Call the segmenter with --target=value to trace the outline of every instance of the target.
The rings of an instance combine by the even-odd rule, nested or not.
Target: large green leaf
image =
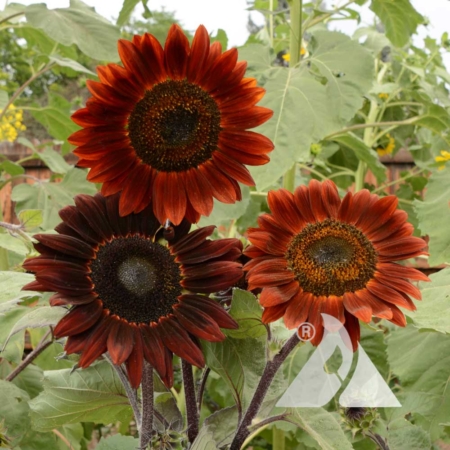
[[[122,26],[126,24],[129,20],[134,9],[140,2],[140,0],[124,0],[123,3],[122,8],[119,14],[119,16],[116,22],[117,26]]]
[[[448,164],[444,169],[434,172],[429,179],[423,202],[415,199],[414,204],[419,222],[419,227],[423,235],[428,235],[430,239],[429,244],[429,263],[431,266],[441,264],[445,262],[450,262],[450,233],[448,232],[450,220],[450,206],[449,202],[450,196],[450,167]]]
[[[57,42],[67,46],[75,44],[79,47],[82,52],[91,57],[98,60],[118,60],[117,45],[117,41],[120,37],[119,29],[115,26],[109,23],[103,18],[95,13],[86,5],[79,1],[71,0],[69,8],[59,8],[51,10],[47,9],[46,4],[39,4],[31,5],[26,8],[26,17],[28,22],[35,27],[43,30],[46,34]]]
[[[261,319],[262,315],[262,309],[254,295],[250,292],[235,288],[233,291],[233,295],[230,312],[231,316],[238,322],[239,328],[235,330],[226,330],[226,334],[232,338],[243,339],[250,337],[255,338],[266,334],[267,331]]]
[[[30,427],[30,421],[28,416],[29,408],[28,404],[29,398],[28,394],[24,391],[20,389],[12,383],[0,379],[0,424],[4,421],[3,425],[6,430],[6,436],[11,440],[11,444],[17,445]]]
[[[289,422],[293,423],[301,428],[313,438],[319,445],[322,450],[350,450],[353,448],[343,431],[335,415],[321,408],[296,408],[289,410],[290,414],[287,419]]]
[[[430,276],[432,283],[421,283],[422,301],[416,303],[417,311],[407,313],[413,319],[416,326],[420,328],[431,329],[444,333],[450,333],[450,267]]]
[[[403,407],[408,407],[416,422],[430,434],[432,441],[437,440],[443,431],[443,424],[449,420],[450,412],[450,336],[434,332],[420,332],[412,326],[396,330],[388,342],[388,355],[391,368],[393,372],[401,381],[404,397],[408,403]]]
[[[409,0],[372,0],[371,8],[383,23],[386,29],[386,35],[396,47],[402,47],[408,43],[410,37],[416,30],[418,25],[423,22],[423,17],[414,9]]]
[[[329,139],[336,142],[337,142],[352,150],[360,161],[362,161],[366,163],[368,167],[376,177],[378,182],[381,183],[386,179],[386,168],[379,160],[377,153],[369,147],[357,136],[351,133],[336,135]]]
[[[212,433],[209,428],[204,426],[201,429],[197,437],[190,448],[190,450],[218,450]]]
[[[69,165],[64,159],[61,154],[49,147],[47,147],[37,154],[39,157],[47,166],[52,172],[59,174],[64,174],[68,172],[73,166]]]
[[[22,291],[23,286],[31,282],[35,279],[34,275],[21,272],[4,271],[0,273],[0,314],[11,309],[25,298],[39,296],[42,294],[32,291]]]
[[[434,133],[441,137],[447,144],[450,144],[450,138],[448,132],[450,125],[450,115],[448,111],[441,106],[433,104],[428,105],[426,113],[420,116],[414,123],[418,125],[430,129]]]
[[[41,394],[30,402],[31,414],[32,421],[36,430],[47,431],[62,425],[83,421],[104,423],[129,420],[131,416],[131,409],[123,387],[114,370],[107,362],[100,362],[86,369],[78,369],[73,374],[71,369],[44,372],[44,378],[43,382],[44,390]]]

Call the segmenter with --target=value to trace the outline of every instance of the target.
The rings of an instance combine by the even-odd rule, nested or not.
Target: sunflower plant
[[[2,40],[22,38],[14,44],[15,54],[1,69],[9,78],[0,80],[0,125],[7,123],[2,139],[20,144],[29,152],[18,161],[11,157],[11,143],[0,143],[0,196],[3,206],[0,229],[0,447],[22,449],[135,449],[248,450],[444,448],[450,444],[448,388],[449,369],[450,223],[449,131],[450,127],[449,73],[444,62],[449,36],[416,43],[417,30],[427,22],[408,0],[352,0],[327,7],[321,2],[254,0],[249,7],[265,16],[265,25],[255,28],[242,48],[227,48],[226,29],[212,37],[207,23],[188,33],[143,2],[145,22],[139,21],[139,33],[132,33],[135,0],[126,0],[115,25],[79,0],[72,0],[70,7],[51,10],[44,5],[7,4],[0,16]],[[282,407],[277,404],[296,378],[319,353],[323,355],[318,373],[338,384],[334,397],[320,405]],[[358,375],[358,364],[366,357],[401,407],[394,408],[375,403],[340,405],[341,395]],[[24,128],[22,110],[45,128],[49,141],[40,142],[16,136]],[[346,347],[325,357],[321,352],[333,331],[349,337]],[[357,27],[352,37],[333,30],[340,19],[354,20]],[[360,8],[369,6],[374,16],[373,26],[359,26]],[[46,169],[44,179],[28,166],[33,159]],[[32,89],[41,91],[43,77],[49,95],[36,101]],[[25,59],[30,69],[24,82],[18,74]],[[69,78],[79,95],[61,87]],[[340,368],[347,363],[349,375],[342,380]],[[313,336],[302,334],[304,324],[314,330]],[[327,327],[326,317],[333,319],[336,331]]]

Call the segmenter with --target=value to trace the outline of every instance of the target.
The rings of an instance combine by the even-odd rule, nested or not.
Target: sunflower
[[[406,326],[406,320],[399,306],[409,310],[417,309],[409,296],[420,299],[420,290],[407,280],[429,281],[427,277],[418,270],[399,265],[397,261],[424,254],[425,241],[412,235],[413,228],[407,221],[407,213],[397,209],[398,199],[394,196],[379,197],[364,189],[356,194],[348,193],[341,202],[336,187],[331,181],[319,182],[313,179],[308,186],[299,186],[293,194],[283,189],[270,192],[267,199],[272,214],[264,214],[258,218],[259,228],[249,228],[248,238],[252,244],[243,253],[253,259],[244,266],[250,289],[263,288],[259,300],[264,309],[262,322],[269,323],[283,317],[288,329],[296,328],[304,322],[309,322],[316,328],[316,334],[311,342],[316,346],[323,338],[322,312],[333,316],[342,322],[349,333],[355,351],[360,337],[359,319],[368,323],[373,316],[386,319],[399,326]]]
[[[189,233],[190,224],[185,220],[174,227],[173,240],[164,241],[164,231],[149,205],[142,212],[124,217],[119,216],[119,198],[118,194],[105,198],[100,193],[94,196],[81,195],[75,196],[75,206],[67,206],[59,212],[62,222],[56,228],[57,234],[39,234],[33,237],[39,242],[34,247],[41,255],[26,260],[23,266],[27,270],[35,273],[36,280],[23,289],[56,292],[49,301],[52,306],[72,305],[70,310],[55,327],[54,334],[57,338],[68,337],[65,347],[67,354],[82,352],[78,365],[84,369],[107,351],[116,366],[125,362],[131,384],[136,387],[140,384],[144,357],[157,371],[168,387],[173,384],[172,352],[198,368],[205,365],[198,338],[213,342],[220,341],[226,337],[219,328],[236,328],[237,324],[217,302],[210,298],[207,294],[226,289],[242,277],[242,265],[236,261],[241,254],[242,244],[236,239],[208,240],[215,226],[204,227]]]
[[[245,165],[262,165],[270,161],[267,155],[273,148],[273,144],[268,138],[247,129],[261,125],[272,116],[272,110],[254,105],[264,96],[264,89],[257,87],[255,78],[244,78],[247,62],[237,62],[237,50],[233,48],[222,53],[220,42],[210,43],[209,35],[203,25],[197,29],[191,46],[179,26],[174,25],[170,28],[164,50],[153,35],[134,36],[132,42],[120,39],[118,47],[123,66],[112,64],[97,69],[100,82],[88,80],[87,85],[92,95],[84,107],[72,116],[73,121],[84,128],[71,135],[69,142],[78,147],[74,152],[80,159],[77,165],[91,168],[88,177],[90,181],[103,183],[102,192],[106,196],[121,191],[119,207],[121,216],[142,211],[153,199],[154,213],[162,224],[167,219],[178,225],[185,216],[193,223],[202,215],[209,215],[213,207],[213,197],[222,202],[233,203],[242,198],[238,181],[249,186],[255,183]]]

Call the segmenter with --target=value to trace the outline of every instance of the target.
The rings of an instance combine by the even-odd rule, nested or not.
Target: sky
[[[164,7],[168,11],[175,11],[177,19],[181,22],[186,29],[195,30],[199,24],[205,25],[209,32],[215,33],[219,27],[227,32],[230,46],[239,46],[246,42],[248,35],[246,27],[249,13],[246,0],[229,0],[225,1],[213,0],[149,0],[148,5],[155,10],[159,10]],[[430,24],[426,29],[423,25],[419,27],[419,37],[415,39],[415,44],[421,46],[421,41],[427,34],[434,38],[440,39],[441,35],[446,31],[450,32],[450,0],[411,0],[414,7],[423,15],[429,19]],[[117,18],[124,0],[83,0],[89,5],[95,7],[96,11],[108,19],[113,19]],[[69,7],[69,0],[14,0],[20,3],[26,4],[39,3],[46,3],[49,8]],[[358,25],[353,21],[339,21],[334,24],[333,28],[338,29],[351,35]],[[355,6],[354,8],[360,10],[363,24],[371,24],[374,17],[367,4],[362,7]],[[264,19],[260,13],[252,12],[252,19],[255,23],[262,24]],[[327,6],[343,4],[346,0],[327,0]],[[140,4],[136,9],[135,14],[137,18],[143,10]],[[447,54],[445,58],[450,68],[450,54]]]

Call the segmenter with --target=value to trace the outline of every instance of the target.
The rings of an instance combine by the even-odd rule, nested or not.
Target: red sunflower
[[[156,369],[167,386],[173,383],[172,352],[199,368],[205,365],[198,338],[213,342],[220,341],[226,337],[219,328],[236,328],[237,324],[217,302],[210,298],[207,294],[226,289],[242,277],[242,265],[236,261],[241,254],[242,244],[236,239],[209,240],[213,226],[198,229],[188,234],[190,224],[185,220],[174,228],[174,237],[168,243],[163,239],[164,231],[152,211],[152,205],[148,205],[142,212],[124,217],[119,216],[119,195],[104,198],[100,193],[93,197],[85,195],[75,197],[75,206],[67,206],[59,212],[63,222],[56,227],[57,234],[39,234],[34,237],[39,242],[34,246],[41,255],[25,261],[24,268],[35,273],[36,279],[23,289],[56,292],[49,301],[52,306],[72,305],[70,312],[55,326],[54,333],[57,338],[68,336],[65,349],[69,353],[81,353],[78,365],[84,369],[107,351],[116,366],[125,362],[131,384],[136,388],[140,383],[144,358]]]
[[[213,207],[213,197],[222,202],[233,203],[241,199],[240,182],[247,185],[255,184],[245,165],[261,165],[270,161],[267,155],[273,148],[272,142],[264,136],[248,130],[264,123],[272,116],[272,110],[254,105],[264,96],[264,89],[257,87],[255,78],[244,78],[247,62],[237,62],[237,50],[233,48],[222,53],[220,42],[211,44],[208,33],[202,25],[197,29],[191,46],[179,26],[174,25],[170,28],[164,50],[153,35],[134,36],[132,42],[120,39],[118,47],[123,66],[112,64],[97,69],[100,82],[88,80],[87,84],[92,96],[84,107],[72,116],[73,121],[84,128],[71,135],[69,142],[78,147],[74,152],[80,159],[78,166],[91,168],[88,177],[90,181],[103,183],[102,192],[106,196],[122,191],[119,206],[121,216],[142,211],[153,199],[154,213],[162,224],[167,219],[178,225],[185,216],[192,222],[198,221],[200,215],[209,215]]]
[[[333,316],[344,324],[351,338],[355,351],[360,337],[359,319],[368,323],[373,316],[386,319],[399,326],[406,326],[406,320],[399,306],[409,310],[417,309],[409,296],[420,299],[422,293],[408,280],[430,280],[418,270],[400,265],[397,261],[424,254],[425,243],[422,239],[412,236],[413,228],[407,221],[407,213],[397,209],[398,199],[394,195],[381,198],[364,189],[356,194],[348,193],[342,201],[333,182],[312,180],[308,186],[299,186],[293,194],[283,189],[270,192],[267,199],[272,214],[264,214],[258,218],[259,228],[249,228],[248,238],[253,245],[249,246],[244,253],[253,259],[244,266],[250,289],[263,288],[259,301],[264,308],[263,322],[269,323],[283,317],[286,326],[290,329],[298,327],[302,322],[310,322],[316,327],[316,335],[312,342],[316,346],[323,338],[322,312]]]

